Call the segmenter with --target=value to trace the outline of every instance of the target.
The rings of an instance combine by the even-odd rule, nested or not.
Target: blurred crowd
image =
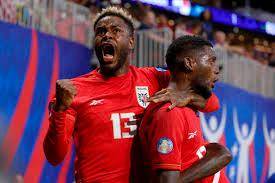
[[[240,54],[264,65],[275,67],[275,38],[264,34],[242,30],[236,27],[232,27],[216,24],[211,21],[211,13],[207,10],[198,18],[187,17],[163,10],[153,8],[138,1],[133,4],[128,3],[121,0],[71,0],[87,7],[79,6],[75,10],[73,6],[69,6],[65,3],[53,4],[54,0],[31,0],[29,4],[23,3],[12,4],[13,1],[0,0],[0,19],[15,23],[27,25],[30,24],[35,28],[40,31],[52,34],[90,46],[91,30],[92,21],[96,15],[101,9],[111,5],[123,6],[131,13],[134,19],[136,28],[138,30],[151,29],[166,28],[174,32],[174,38],[184,34],[189,34],[200,35],[212,42],[215,47],[219,48],[223,48],[236,53]],[[221,7],[221,0],[215,0],[212,6]],[[42,5],[42,9],[32,9],[35,3]],[[39,16],[33,16],[31,15],[38,12]],[[54,6],[58,8],[51,8]]]
[[[144,4],[138,1],[135,5],[127,3],[123,4],[125,8],[127,8],[134,18],[137,30],[163,28],[168,28],[174,32],[174,38],[184,34],[200,35],[212,42],[215,47],[220,48],[224,48],[232,52],[240,54],[264,65],[268,65],[275,68],[275,39],[259,33],[254,33],[242,30],[236,27],[233,28],[215,24],[211,21],[211,13],[207,10],[201,14],[200,18],[198,19],[183,16],[163,10],[159,10]],[[120,6],[120,1],[105,0],[98,3],[89,3],[87,6],[89,7],[92,14],[92,19],[101,9],[110,5],[116,5]]]

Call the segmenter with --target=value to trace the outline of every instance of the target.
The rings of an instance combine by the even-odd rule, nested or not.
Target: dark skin
[[[127,73],[130,60],[130,53],[134,46],[134,39],[129,30],[128,26],[123,19],[116,16],[106,16],[97,23],[95,27],[95,37],[94,41],[95,51],[100,63],[100,68],[99,72],[105,76],[118,76]],[[112,59],[104,59],[104,46],[109,45],[113,47],[114,51]]]
[[[211,47],[205,46],[204,48],[194,53],[179,55],[179,57],[183,64],[176,70],[172,72],[172,76],[169,88],[184,92],[187,90],[191,90],[202,95],[208,95],[211,91],[214,85],[218,78],[219,70],[218,66],[214,52]],[[178,171],[159,170],[155,173],[154,182],[164,183],[181,182],[188,183],[214,174],[224,167],[231,161],[232,157],[229,151],[224,147],[216,143],[211,143],[206,146],[206,155],[201,159],[193,164],[186,170],[182,172]],[[182,66],[185,70],[183,72]]]

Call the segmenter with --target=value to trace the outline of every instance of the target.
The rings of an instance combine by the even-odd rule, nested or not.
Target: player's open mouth
[[[211,88],[214,88],[216,82],[220,79],[217,78],[219,77],[215,78],[213,82],[211,84]]]
[[[110,63],[111,61],[112,63],[114,58],[115,52],[115,50],[113,45],[108,43],[104,43],[102,46],[102,51],[103,59],[104,61]]]

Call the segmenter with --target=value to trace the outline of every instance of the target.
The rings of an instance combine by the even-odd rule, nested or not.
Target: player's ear
[[[130,36],[129,45],[129,47],[132,51],[134,48],[135,43],[134,34]]]
[[[184,57],[183,60],[183,65],[185,69],[185,70],[190,72],[193,71],[194,68],[196,63],[194,59],[190,57]]]

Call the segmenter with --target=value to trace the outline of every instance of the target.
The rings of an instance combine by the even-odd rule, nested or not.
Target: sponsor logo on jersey
[[[170,139],[166,137],[161,137],[163,138],[160,138],[157,144],[157,151],[162,154],[166,154],[170,153],[173,149],[173,143],[171,139],[170,141]]]
[[[149,105],[149,101],[148,103],[147,100],[149,97],[149,93],[148,86],[136,86],[136,94],[138,103],[141,107],[145,108]]]
[[[189,133],[188,134],[188,139],[192,139],[193,138],[197,135],[197,131]]]
[[[101,100],[92,100],[90,104],[92,106],[100,105],[103,104],[104,99],[99,99]]]

